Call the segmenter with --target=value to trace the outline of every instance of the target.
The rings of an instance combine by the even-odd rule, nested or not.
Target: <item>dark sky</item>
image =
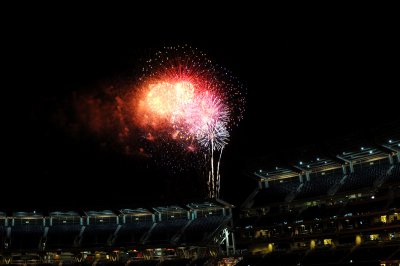
[[[3,88],[3,142],[5,158],[2,177],[1,209],[21,209],[116,208],[163,202],[171,202],[204,197],[204,182],[193,172],[172,175],[152,161],[125,155],[116,149],[101,147],[104,141],[85,133],[74,137],[60,123],[60,109],[67,121],[72,108],[70,101],[74,94],[90,94],[103,85],[115,82],[119,76],[128,76],[136,70],[139,61],[163,46],[188,44],[205,52],[215,62],[231,70],[247,88],[247,109],[244,120],[234,132],[224,155],[222,170],[222,198],[239,205],[255,185],[249,176],[249,170],[260,161],[263,166],[284,165],[297,160],[355,146],[378,142],[392,134],[398,136],[399,121],[398,114],[398,80],[399,44],[390,19],[384,20],[368,16],[363,17],[352,14],[316,15],[301,14],[294,16],[289,11],[269,16],[261,12],[249,13],[233,12],[189,15],[184,12],[172,16],[149,13],[136,9],[132,12],[67,12],[63,16],[60,12],[20,13],[18,23],[8,22],[7,48],[3,48],[8,83]],[[142,12],[149,15],[137,17]]]

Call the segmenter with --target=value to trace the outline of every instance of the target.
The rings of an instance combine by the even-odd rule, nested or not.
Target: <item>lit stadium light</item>
[[[392,140],[391,139],[387,142],[392,143]]]
[[[278,167],[275,167],[276,170],[278,170]]]
[[[323,162],[326,164],[327,164],[327,161]]]
[[[374,152],[371,150],[368,152],[371,154]]]
[[[364,149],[364,147],[361,147],[362,152]]]
[[[299,165],[302,165],[304,163],[301,161],[300,160]]]
[[[320,161],[319,157],[318,159],[317,157],[317,161]]]
[[[261,173],[262,171],[260,168],[259,172]]]
[[[343,155],[347,154],[345,153],[347,152],[343,152]]]
[[[307,168],[310,168],[310,165],[307,165]]]
[[[372,194],[371,199],[375,199],[374,194],[373,196]]]

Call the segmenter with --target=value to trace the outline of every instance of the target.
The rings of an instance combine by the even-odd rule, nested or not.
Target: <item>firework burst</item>
[[[222,152],[229,139],[231,130],[242,119],[244,110],[244,100],[243,91],[239,83],[226,70],[216,66],[202,53],[187,46],[182,47],[167,47],[156,54],[155,58],[148,60],[143,70],[143,74],[132,98],[133,121],[144,131],[146,136],[150,136],[168,141],[175,141],[190,151],[202,151],[210,160],[210,169],[208,177],[209,197],[219,197],[220,179],[219,168]],[[213,158],[218,158],[217,162]]]

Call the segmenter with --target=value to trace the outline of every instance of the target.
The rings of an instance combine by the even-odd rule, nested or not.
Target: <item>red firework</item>
[[[243,97],[232,97],[238,94],[240,86],[234,87],[232,82],[227,82],[233,78],[221,75],[222,71],[218,71],[203,54],[186,47],[168,48],[156,54],[156,59],[149,60],[138,89],[133,98],[133,104],[134,122],[140,127],[154,135],[170,136],[174,140],[193,143],[193,140],[205,147],[209,146],[211,140],[215,140],[215,148],[219,149],[226,144],[229,136],[229,130],[232,124],[241,119],[243,108]],[[229,99],[236,99],[231,103]]]

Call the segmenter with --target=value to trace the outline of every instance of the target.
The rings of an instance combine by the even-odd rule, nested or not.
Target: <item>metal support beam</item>
[[[300,183],[303,183],[303,177],[300,173],[299,175],[299,179]]]
[[[381,145],[385,148],[395,153],[397,158],[398,163],[400,163],[400,148],[392,147],[391,147],[387,145]]]
[[[230,247],[229,238],[229,233],[227,229],[224,229],[225,237],[226,254],[228,256],[230,256],[229,247]]]
[[[232,247],[233,253],[232,255],[235,255],[236,253],[236,248],[235,237],[233,232],[231,232],[232,243]]]
[[[345,176],[347,173],[347,169],[345,164],[342,164],[342,171]]]
[[[393,162],[393,157],[390,153],[388,156],[390,165],[393,165],[394,161]]]
[[[337,155],[336,157],[341,160],[348,163],[349,164],[350,172],[350,173],[354,173],[354,171],[353,162],[340,156],[341,155]],[[346,173],[343,174],[346,175]]]
[[[293,166],[293,167],[301,171],[300,175],[299,173],[300,182],[302,183],[304,181],[302,175],[303,174],[305,174],[306,180],[306,181],[310,181],[310,175],[311,171],[306,170],[296,165]]]

